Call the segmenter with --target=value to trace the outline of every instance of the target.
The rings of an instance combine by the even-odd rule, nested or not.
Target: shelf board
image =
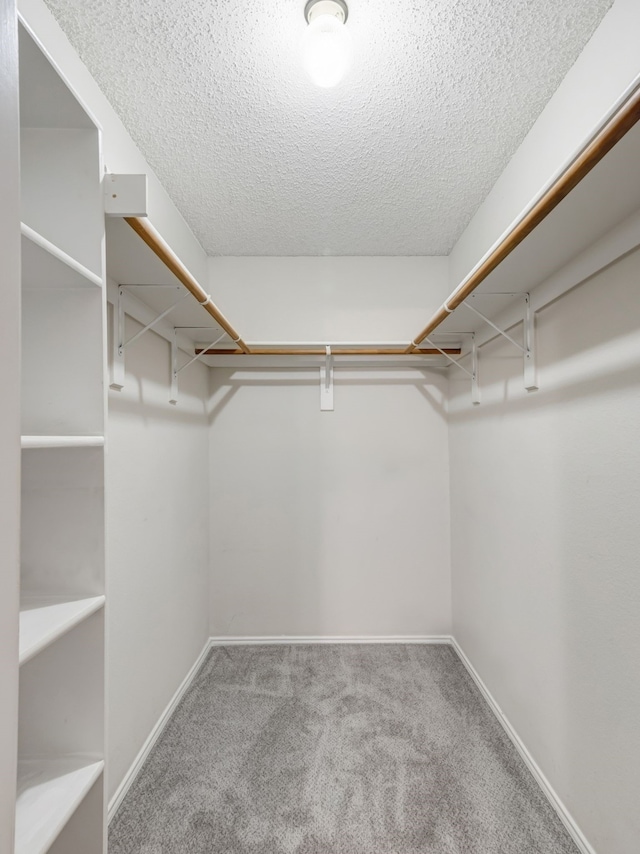
[[[89,286],[102,287],[102,279],[26,224],[21,222],[22,246],[22,279],[23,287],[41,289],[46,288],[83,288]]]
[[[75,95],[46,54],[27,23],[19,17],[18,38],[19,36],[20,123],[23,128],[80,128],[95,129],[95,124]]]
[[[20,437],[22,449],[70,448],[91,447],[103,447],[105,443],[104,436],[46,435],[24,435]]]
[[[104,769],[104,761],[91,761],[77,756],[57,759],[25,759],[18,762],[18,790],[16,812],[15,854],[43,854],[48,850]]]
[[[105,596],[100,596],[71,600],[60,597],[48,596],[25,596],[21,603],[19,619],[19,659],[21,666],[64,634],[104,606]]]

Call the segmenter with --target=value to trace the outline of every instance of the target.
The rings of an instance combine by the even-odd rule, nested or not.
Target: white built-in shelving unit
[[[24,25],[20,25],[20,63],[22,270],[22,448],[20,662],[18,761],[15,854],[104,854],[106,837],[104,783],[105,583],[104,457],[105,449],[105,331],[104,215],[101,187],[100,131]]]

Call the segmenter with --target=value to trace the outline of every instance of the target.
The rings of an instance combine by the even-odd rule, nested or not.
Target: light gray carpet
[[[148,759],[110,826],[109,854],[523,854],[577,854],[573,844],[452,649],[447,646],[397,645],[226,647],[212,651]]]

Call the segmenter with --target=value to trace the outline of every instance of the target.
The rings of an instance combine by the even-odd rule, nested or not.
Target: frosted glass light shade
[[[338,84],[348,70],[351,62],[351,38],[349,32],[343,23],[335,16],[328,14],[321,14],[315,16],[305,31],[301,41],[302,58],[304,67],[311,80],[317,85],[324,88],[329,88]]]

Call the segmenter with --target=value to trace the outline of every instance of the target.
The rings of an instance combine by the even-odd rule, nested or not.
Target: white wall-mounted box
[[[148,216],[147,193],[147,176],[143,174],[121,174],[107,173],[104,177],[105,214],[109,216],[128,217],[144,217]]]

